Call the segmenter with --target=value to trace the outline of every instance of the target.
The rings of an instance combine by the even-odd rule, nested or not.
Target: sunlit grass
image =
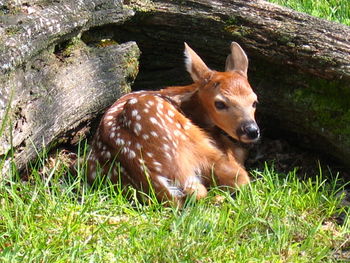
[[[146,204],[142,204],[135,198],[127,199],[121,189],[107,182],[91,188],[86,183],[84,175],[85,163],[82,163],[78,175],[72,175],[64,164],[59,161],[44,173],[39,168],[42,161],[38,161],[38,167],[34,166],[28,182],[24,182],[15,175],[0,182],[0,262],[326,262],[335,261],[334,253],[350,237],[348,220],[342,225],[336,224],[335,217],[342,212],[348,212],[345,208],[340,206],[341,197],[337,195],[341,188],[336,178],[327,180],[320,175],[315,178],[304,181],[299,180],[294,171],[287,174],[278,174],[268,167],[263,171],[254,171],[253,176],[258,179],[250,185],[238,191],[234,198],[218,189],[211,190],[208,198],[197,202],[190,201],[183,209],[167,207],[152,199]],[[222,202],[215,202],[217,194],[225,197]],[[132,188],[127,196],[134,196]]]
[[[298,11],[307,13],[314,16],[337,22],[342,23],[346,25],[350,25],[350,0],[268,0],[268,1],[291,8]]]

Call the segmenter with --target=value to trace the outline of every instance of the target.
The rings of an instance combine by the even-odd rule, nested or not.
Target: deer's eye
[[[216,109],[220,110],[224,110],[228,108],[228,106],[222,101],[215,101],[215,105]]]
[[[256,108],[257,107],[257,103],[259,102],[255,101],[254,101],[252,105],[253,108]]]

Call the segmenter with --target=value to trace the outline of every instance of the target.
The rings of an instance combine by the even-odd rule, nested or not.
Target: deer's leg
[[[203,184],[198,176],[189,176],[186,180],[183,187],[184,188],[184,192],[188,195],[195,195],[196,199],[198,200],[203,198],[207,196],[207,190],[205,186]]]
[[[152,179],[155,192],[158,199],[161,200],[166,199],[174,201],[177,204],[181,204],[187,196],[194,196],[198,200],[207,196],[207,189],[202,183],[199,177],[195,175],[193,175],[186,177],[182,177],[179,182],[178,180],[174,181],[166,177],[162,176],[157,176]]]
[[[169,200],[169,201],[177,206],[182,206],[184,201],[185,195],[183,191],[176,182],[168,178],[163,176],[157,175],[152,178],[152,186],[154,189],[155,194],[158,200],[162,201]]]
[[[250,179],[248,174],[244,167],[240,165],[237,161],[233,160],[229,160],[226,156],[224,156],[216,162],[214,167],[215,175],[216,176],[218,185],[222,186],[226,186],[234,188],[236,188],[249,183]]]

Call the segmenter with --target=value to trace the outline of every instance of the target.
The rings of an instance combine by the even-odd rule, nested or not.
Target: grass
[[[311,15],[329,20],[338,22],[350,26],[350,0],[267,0],[271,2],[288,7],[301,12],[307,13]]]
[[[217,189],[212,189],[206,199],[196,202],[189,200],[186,206],[181,210],[159,204],[154,198],[150,198],[148,204],[140,204],[136,198],[127,199],[120,189],[108,183],[89,187],[84,178],[84,163],[79,169],[78,175],[72,175],[67,166],[57,155],[51,165],[47,166],[48,155],[43,154],[33,166],[26,183],[21,178],[13,165],[6,178],[0,181],[0,262],[211,262],[349,262],[350,240],[350,228],[349,209],[341,205],[342,199],[341,191],[344,187],[337,178],[323,178],[322,171],[312,179],[300,180],[295,170],[285,174],[279,174],[267,165],[263,171],[253,171],[252,176],[257,180],[250,185],[238,191],[234,197]],[[349,0],[330,1],[281,1],[276,2],[310,14],[341,22],[349,25]],[[346,215],[343,224],[338,224],[337,217],[341,214]],[[87,149],[84,145],[78,155],[83,156]],[[1,124],[0,135],[4,133],[5,121]],[[129,189],[129,196],[134,196],[135,190]],[[4,164],[4,160],[0,160],[0,167]],[[218,200],[217,196],[225,197]]]
[[[313,179],[299,180],[295,171],[285,174],[278,174],[266,165],[265,171],[254,171],[253,176],[258,180],[237,192],[234,198],[218,189],[212,189],[206,199],[196,202],[189,200],[186,206],[180,210],[173,207],[167,207],[150,198],[148,204],[141,204],[135,199],[127,200],[121,190],[107,182],[92,188],[86,184],[83,174],[84,166],[80,167],[80,176],[70,175],[68,167],[58,160],[44,171],[40,168],[48,157],[44,155],[33,168],[27,183],[19,179],[15,168],[11,177],[0,182],[0,262],[337,262],[345,249],[349,249],[350,241],[349,218],[341,225],[337,224],[335,218],[341,213],[348,213],[347,209],[339,204],[342,198],[337,194],[341,189],[337,178],[326,180],[320,175]],[[216,200],[218,195],[225,198],[220,201]]]

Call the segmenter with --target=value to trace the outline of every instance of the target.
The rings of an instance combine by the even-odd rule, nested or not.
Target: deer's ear
[[[211,71],[197,54],[185,43],[185,52],[184,50],[185,57],[185,65],[187,70],[190,74],[194,82],[207,79],[211,75]]]
[[[246,54],[239,44],[235,42],[231,42],[231,54],[227,56],[225,70],[228,71],[239,71],[246,77],[247,77],[248,65],[248,59]]]

